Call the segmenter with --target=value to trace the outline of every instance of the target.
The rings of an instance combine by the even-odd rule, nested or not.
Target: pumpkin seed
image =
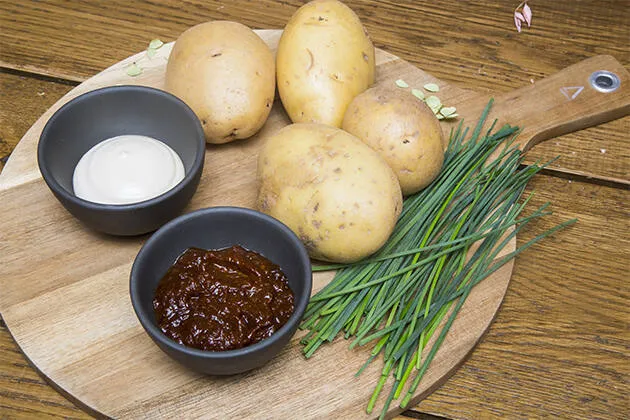
[[[411,92],[414,96],[421,100],[423,100],[425,99],[425,95],[424,94],[421,90],[417,89],[412,89]]]
[[[425,101],[428,106],[435,112],[439,111],[440,107],[442,106],[441,102],[439,98],[435,96],[428,96]]]
[[[140,75],[142,72],[142,67],[138,66],[136,62],[134,62],[128,66],[126,70],[127,75],[133,77]]]
[[[406,88],[410,86],[403,80],[401,79],[397,79],[395,83],[398,87],[402,88]]]
[[[159,39],[154,39],[150,41],[149,46],[149,47],[147,48],[156,50],[163,46],[165,44]]]
[[[430,92],[437,92],[439,91],[439,87],[437,84],[433,83],[428,83],[423,86],[425,90],[429,91]]]
[[[440,114],[441,114],[446,117],[447,117],[455,113],[456,112],[456,108],[454,107],[444,107],[440,109]]]

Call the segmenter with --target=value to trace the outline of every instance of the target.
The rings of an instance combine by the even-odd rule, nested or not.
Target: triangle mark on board
[[[572,100],[576,98],[582,91],[584,88],[584,86],[567,86],[569,87],[564,87],[560,88],[560,92],[568,99],[566,100]]]

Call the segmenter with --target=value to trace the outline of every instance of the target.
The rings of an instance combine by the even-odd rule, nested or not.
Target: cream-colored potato
[[[262,127],[268,118],[274,100],[275,90],[275,63],[272,51],[259,36],[246,26],[236,22],[226,21],[213,21],[197,25],[184,32],[176,41],[168,61],[166,72],[166,90],[177,96],[189,105],[199,118],[202,124],[207,142],[219,144],[250,137]]]
[[[439,121],[429,107],[407,91],[382,85],[371,88],[356,97],[349,106],[342,125],[343,129],[357,137],[380,154],[394,171],[400,183],[403,194],[408,195],[419,191],[431,183],[439,175],[444,159],[443,136]]]
[[[358,139],[342,130],[321,124],[300,123],[287,126],[266,140],[259,156],[257,173],[260,187],[257,203],[258,209],[280,220],[293,230],[303,242],[313,258],[337,262],[353,262],[372,254],[384,245],[391,234],[402,208],[402,196],[398,182],[392,170],[378,154]]]
[[[347,6],[337,0],[316,0],[308,3],[298,9],[288,22],[280,39],[277,54],[277,80],[279,94],[285,109],[293,122],[314,122],[340,127],[346,108],[353,98],[374,83],[375,73],[375,54],[374,47],[356,14]]]

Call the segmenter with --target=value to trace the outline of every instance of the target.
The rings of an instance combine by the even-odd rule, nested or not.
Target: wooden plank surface
[[[628,224],[617,214],[607,226],[608,213],[618,209],[628,221],[628,191],[572,181],[573,188],[584,187],[580,200],[583,211],[574,214],[589,222],[565,254],[534,255],[523,264],[518,260],[510,291],[493,329],[468,363],[444,387],[418,407],[422,410],[461,418],[481,418],[503,414],[507,417],[539,417],[549,413],[559,417],[628,418],[628,403],[618,398],[618,391],[627,393],[627,369],[617,368],[619,357],[628,357],[627,308],[615,304],[612,316],[592,310],[610,298],[609,290],[627,294],[623,257],[628,258],[628,237]],[[628,66],[629,9],[616,1],[558,1],[547,4],[532,2],[534,26],[518,36],[511,26],[512,1],[447,2],[440,0],[430,3],[355,1],[347,2],[359,12],[377,45],[397,54],[446,79],[470,87],[505,91],[549,74],[573,62],[595,54],[612,54]],[[279,27],[300,2],[185,2],[191,7],[181,11],[177,2],[111,2],[112,8],[95,10],[92,2],[0,2],[0,68],[25,70],[80,81],[112,63],[146,46],[147,40],[157,36],[169,41],[191,24],[212,18],[242,18],[253,27]],[[538,146],[530,153],[531,159],[561,155],[567,171],[583,167],[604,176],[628,176],[628,117]],[[3,345],[0,363],[0,413],[8,417],[52,414],[61,417],[82,415],[50,388],[37,383],[36,375],[26,367],[23,357]],[[30,92],[39,92],[40,80],[29,77],[25,83],[5,84],[6,74],[2,74],[0,96],[0,137],[11,150],[26,128],[46,109],[29,106],[35,101],[18,102]],[[575,205],[571,189],[553,187],[557,179],[538,176],[536,191],[554,202],[555,210]],[[577,261],[593,261],[597,248],[584,248],[581,243],[616,249],[615,258],[604,257],[575,271],[565,255],[575,255]],[[559,283],[563,285],[591,287],[599,292],[577,297],[563,289],[545,290],[547,283]],[[548,274],[539,271],[547,265],[559,269]],[[103,22],[117,31],[102,31]],[[3,344],[12,340],[2,331]],[[541,283],[535,288],[531,287],[532,279]],[[44,85],[57,86],[54,82],[43,81]]]
[[[506,418],[579,418],[622,419],[630,416],[628,401],[630,366],[627,362],[630,353],[630,285],[627,280],[630,256],[630,191],[622,188],[610,188],[548,176],[537,176],[527,189],[536,192],[531,207],[550,201],[554,214],[532,229],[543,229],[568,218],[577,217],[579,221],[567,234],[544,241],[517,259],[510,286],[499,315],[482,343],[456,375],[416,408],[429,413],[444,414],[454,418],[478,419],[499,416]],[[531,238],[531,230],[518,237],[519,244]]]
[[[68,400],[50,386],[30,365],[12,338],[5,324],[0,319],[0,415],[4,418],[66,418],[87,419],[91,417]]]
[[[476,90],[507,91],[594,55],[610,54],[627,64],[630,60],[630,53],[627,48],[629,11],[616,0],[584,1],[571,2],[559,1],[532,6],[534,11],[534,23],[532,28],[518,35],[512,25],[512,11],[517,4],[510,0],[465,2],[458,4],[443,0],[428,2],[387,2],[372,0],[347,0],[347,4],[359,15],[377,46],[428,71],[438,62],[441,68],[433,70],[443,79],[456,81]],[[251,2],[204,0],[190,0],[182,4],[178,0],[155,1],[135,1],[111,0],[106,8],[98,2],[79,2],[56,0],[2,2],[1,24],[5,33],[4,46],[0,54],[3,65],[73,79],[82,80],[146,47],[147,41],[155,37],[170,41],[175,39],[185,28],[210,19],[237,20],[255,29],[281,29],[291,15],[304,1],[293,0],[285,1],[259,0]],[[603,31],[602,27],[618,29],[614,31]]]
[[[583,59],[600,54],[611,54],[624,65],[630,64],[630,24],[630,8],[621,6],[618,0],[568,2],[558,1],[534,5],[534,25],[518,35],[513,27],[512,12],[515,5],[512,0],[465,2],[439,0],[428,2],[384,2],[373,0],[346,1],[360,16],[377,46],[402,58],[444,80],[465,88],[488,92],[505,92],[531,83]],[[110,0],[106,8],[99,2],[76,2],[56,0],[35,1],[20,0],[0,3],[0,26],[3,30],[0,66],[81,81],[109,66],[145,48],[149,40],[156,37],[169,42],[191,25],[211,19],[234,19],[256,28],[280,28],[303,1],[285,1],[259,0],[255,2],[191,0],[182,5],[179,1],[138,1]],[[558,171],[630,180],[630,169],[621,163],[630,158],[630,148],[626,147],[627,134],[630,130],[630,118],[624,118],[599,128],[567,135],[533,149],[528,162],[563,157],[551,166]]]
[[[26,132],[35,121],[62,96],[72,89],[75,83],[67,83],[54,82],[49,79],[41,79],[0,71],[0,95],[1,99],[0,106],[0,171],[4,167],[4,162]]]
[[[109,68],[78,86],[46,112],[29,130],[16,149],[1,178],[0,207],[0,228],[6,232],[0,257],[6,276],[0,279],[0,307],[6,324],[25,354],[44,376],[90,411],[112,417],[160,416],[164,418],[206,415],[209,405],[217,417],[248,416],[275,393],[314,386],[319,390],[285,399],[267,408],[266,414],[275,419],[294,415],[304,418],[329,417],[358,418],[379,374],[375,363],[358,378],[353,377],[367,357],[368,349],[347,350],[348,343],[341,339],[325,347],[307,364],[300,352],[298,334],[281,355],[259,370],[235,377],[207,379],[184,369],[164,356],[142,331],[128,303],[128,275],[131,263],[145,237],[133,238],[105,237],[85,229],[54,201],[37,171],[34,157],[38,137],[48,117],[65,102],[81,93],[104,86],[127,83],[163,88],[165,64],[172,44],[168,44],[150,61],[142,61],[144,72],[133,79],[124,71],[130,62],[141,62],[144,51]],[[276,102],[265,125],[259,133],[246,141],[209,148],[200,186],[187,210],[216,205],[254,206],[257,185],[255,179],[256,157],[265,137],[290,122],[280,104]],[[457,369],[490,325],[505,293],[513,269],[511,261],[472,291],[411,401],[418,401],[438,386]],[[376,50],[377,82],[398,90],[393,81],[402,75],[413,86],[422,86],[435,78],[390,54]],[[487,103],[488,98],[443,84],[442,97],[462,106],[459,114],[472,116]],[[257,32],[275,51],[281,31],[267,30]],[[330,274],[314,275],[314,292],[330,281]],[[625,99],[624,94],[610,97],[601,109]],[[527,110],[539,95],[534,95],[522,105]],[[512,239],[502,252],[513,251],[516,242]],[[390,407],[389,416],[399,413],[401,409]],[[348,391],[342,394],[336,392],[340,387]],[[503,115],[497,105],[497,119]],[[578,106],[578,114],[588,111]],[[254,396],[250,389],[261,389]]]
[[[455,418],[486,418],[499,415],[509,418],[550,416],[560,418],[572,417],[577,418],[595,417],[604,419],[627,418],[628,364],[628,302],[630,292],[627,280],[627,262],[630,258],[630,229],[627,222],[630,215],[630,192],[624,189],[606,187],[549,176],[537,176],[528,189],[536,190],[533,206],[551,200],[555,214],[541,225],[524,231],[517,241],[524,244],[540,229],[574,216],[580,220],[561,241],[551,238],[525,253],[517,260],[510,287],[498,316],[483,341],[455,376],[418,406],[416,410]],[[29,368],[5,331],[2,335],[2,357],[0,361],[0,406],[10,415],[54,414],[60,417],[84,416],[50,388]]]

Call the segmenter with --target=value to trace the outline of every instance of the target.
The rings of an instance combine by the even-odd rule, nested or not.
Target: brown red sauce
[[[178,343],[203,350],[220,351],[236,349],[251,345],[270,336],[287,322],[294,309],[294,296],[280,267],[261,255],[238,246],[208,251],[197,248],[187,249],[169,269],[158,285],[153,302],[157,322],[163,333]]]

